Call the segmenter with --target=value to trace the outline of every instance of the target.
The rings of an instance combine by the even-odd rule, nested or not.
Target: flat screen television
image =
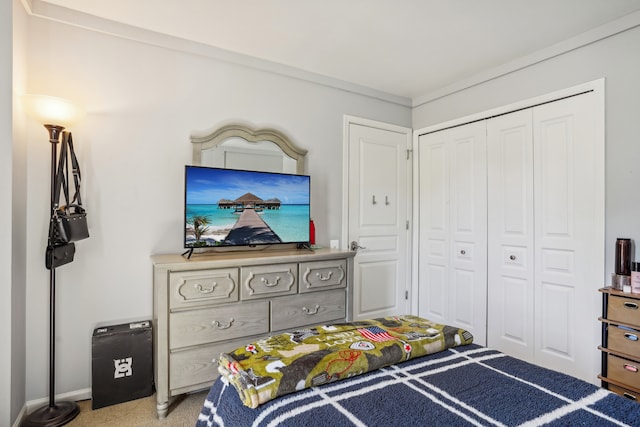
[[[310,176],[300,175],[196,166],[185,166],[184,248],[192,248],[230,247],[289,244],[308,245],[310,238]]]

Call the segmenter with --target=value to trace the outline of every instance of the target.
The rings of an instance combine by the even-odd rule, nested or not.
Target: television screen
[[[262,245],[288,243],[309,243],[310,199],[310,176],[195,166],[185,166],[185,222],[184,247],[188,248]]]

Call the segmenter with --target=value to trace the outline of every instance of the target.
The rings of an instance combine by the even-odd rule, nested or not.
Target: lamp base
[[[57,402],[52,406],[47,406],[40,408],[32,413],[21,423],[20,427],[53,427],[62,426],[68,423],[76,417],[80,412],[79,406],[74,402],[64,401],[62,402]]]

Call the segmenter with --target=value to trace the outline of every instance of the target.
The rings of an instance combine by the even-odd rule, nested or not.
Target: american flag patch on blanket
[[[381,342],[393,340],[397,339],[389,334],[388,332],[381,328],[376,326],[358,329],[358,332],[365,338],[371,341],[377,342]]]

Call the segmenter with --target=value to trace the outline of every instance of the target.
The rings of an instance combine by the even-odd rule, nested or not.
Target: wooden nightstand
[[[640,402],[640,294],[625,293],[611,288],[603,288],[599,290],[603,296],[602,315],[599,319],[602,323],[602,345],[598,347],[602,352],[602,360],[601,373],[598,377],[602,382],[602,386],[618,394],[633,400]]]

